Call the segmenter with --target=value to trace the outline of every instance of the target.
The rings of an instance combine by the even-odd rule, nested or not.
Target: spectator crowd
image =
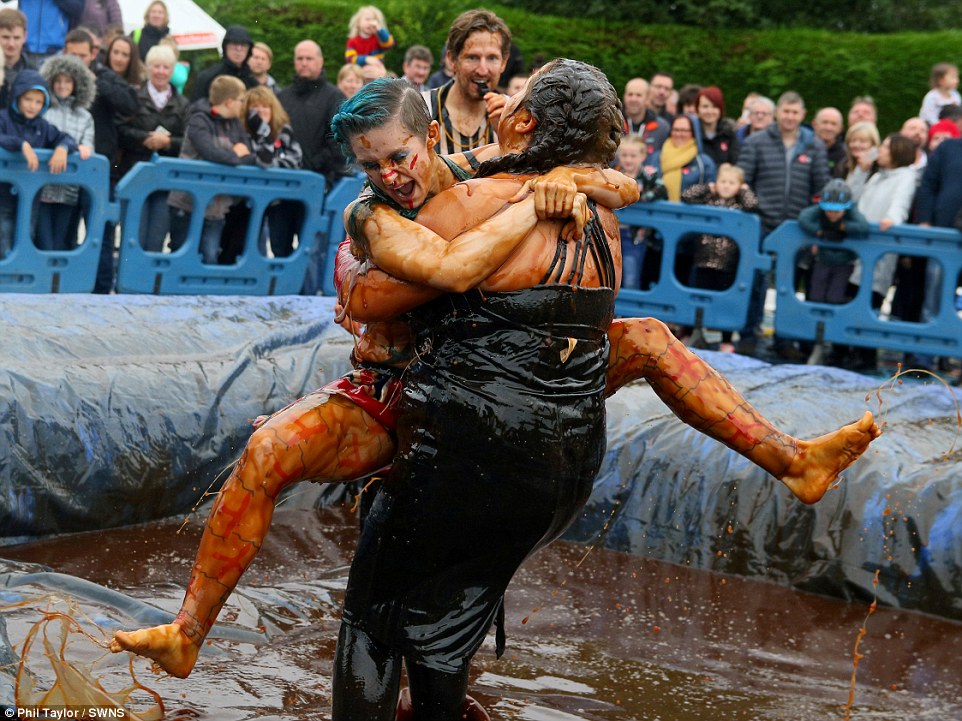
[[[169,12],[163,0],[149,3],[142,28],[125,36],[117,0],[20,0],[19,9],[0,9],[0,148],[23,155],[30,169],[37,168],[35,149],[52,149],[49,172],[62,170],[66,153],[77,152],[82,161],[94,152],[109,158],[113,186],[137,163],[158,155],[233,165],[310,170],[325,177],[329,187],[353,171],[330,136],[330,120],[344,101],[370,80],[388,75],[385,54],[398,51],[384,14],[375,6],[361,6],[350,20],[336,83],[327,79],[323,50],[312,39],[301,40],[293,50],[293,82],[282,89],[271,74],[274,52],[239,25],[226,28],[220,60],[190,77],[169,31]],[[709,204],[758,214],[764,238],[786,220],[800,220],[814,243],[797,257],[796,290],[819,302],[844,303],[853,298],[863,274],[854,255],[841,246],[858,242],[869,222],[884,232],[901,223],[962,229],[962,107],[957,66],[941,62],[931,69],[930,90],[920,101],[919,115],[905,119],[897,133],[880,134],[875,103],[870,96],[855,97],[848,108],[808,108],[802,96],[789,90],[774,99],[753,91],[734,108],[720,87],[678,82],[668,71],[628,80],[622,94],[626,132],[616,160],[619,168],[639,180],[643,201],[658,200]],[[420,91],[440,129],[439,152],[465,152],[493,141],[504,94],[514,94],[544,59],[527,64],[502,20],[484,10],[458,17],[438,58],[424,45],[412,45],[403,52],[403,79]],[[936,314],[943,277],[938,263],[889,253],[872,272],[873,307],[889,306],[892,317],[922,322]],[[31,225],[32,241],[41,249],[70,249],[89,200],[74,186],[50,185],[34,201]],[[688,238],[678,249],[673,271],[682,283],[721,290],[731,285],[739,256],[733,241],[722,237]],[[150,252],[173,252],[184,243],[194,208],[190,194],[174,190],[155,193],[146,201],[139,242]],[[232,263],[242,250],[249,214],[243,201],[219,195],[204,210],[200,251],[204,263]],[[657,281],[661,251],[659,234],[648,228],[623,227],[624,287],[645,289]],[[303,204],[279,200],[265,214],[258,250],[278,256],[291,254],[303,217]],[[772,350],[785,359],[827,362],[854,368],[874,367],[874,351],[809,346],[776,337]],[[759,272],[754,279],[747,323],[737,334],[723,333],[720,349],[756,354],[769,279]],[[0,260],[12,249],[16,202],[9,184],[0,182]],[[110,293],[114,283],[115,228],[107,227],[95,292]],[[705,329],[680,329],[697,344]],[[914,363],[934,367],[937,359],[913,358]]]

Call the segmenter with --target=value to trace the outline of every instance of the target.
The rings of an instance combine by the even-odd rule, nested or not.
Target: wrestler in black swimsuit
[[[455,676],[463,674],[501,608],[505,588],[523,559],[561,534],[585,504],[605,451],[605,376],[608,357],[607,330],[613,316],[615,268],[596,214],[575,249],[574,269],[560,277],[570,246],[559,238],[555,260],[540,286],[514,292],[448,294],[412,312],[412,326],[419,329],[417,360],[405,371],[398,429],[399,450],[390,477],[377,496],[360,538],[347,590],[343,621],[404,656],[408,663]],[[588,253],[602,274],[602,288],[578,287]]]

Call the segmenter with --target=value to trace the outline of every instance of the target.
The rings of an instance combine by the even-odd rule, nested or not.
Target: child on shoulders
[[[924,96],[919,115],[930,127],[939,121],[940,112],[943,107],[950,105],[962,105],[962,96],[957,89],[959,84],[959,72],[957,66],[951,63],[938,63],[932,67],[930,75],[930,84],[931,90]]]
[[[345,62],[363,66],[370,63],[383,65],[385,51],[395,47],[395,40],[386,26],[386,20],[383,12],[374,6],[363,6],[352,16],[349,22],[348,37],[345,53]]]

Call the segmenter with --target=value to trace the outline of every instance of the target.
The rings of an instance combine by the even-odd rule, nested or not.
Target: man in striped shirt
[[[497,141],[496,128],[506,98],[494,90],[506,65],[511,39],[510,31],[502,19],[490,11],[480,9],[463,12],[450,27],[445,53],[454,69],[454,77],[442,86],[422,93],[432,119],[439,121],[441,136],[438,152],[445,155],[458,153]]]

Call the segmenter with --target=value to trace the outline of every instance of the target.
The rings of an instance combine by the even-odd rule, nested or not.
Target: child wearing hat
[[[806,295],[808,301],[842,305],[852,299],[849,293],[849,279],[854,269],[857,255],[839,246],[848,238],[865,238],[868,234],[868,222],[853,202],[851,188],[842,180],[837,178],[829,181],[821,193],[817,203],[804,209],[798,216],[798,224],[804,232],[825,242],[810,247],[814,257]],[[830,365],[845,366],[850,347],[836,344],[827,360]],[[825,361],[828,344],[815,343],[807,364],[821,364]]]
[[[50,97],[43,77],[36,70],[28,69],[18,72],[11,89],[11,102],[9,108],[0,110],[0,147],[8,151],[22,153],[29,171],[34,172],[40,167],[35,149],[54,149],[47,166],[52,174],[58,174],[66,168],[68,153],[76,151],[78,147],[74,138],[47,122],[43,117],[50,105]],[[0,259],[4,258],[13,247],[17,200],[9,184],[0,182]]]
[[[848,280],[854,267],[856,255],[840,246],[846,238],[865,238],[868,234],[868,222],[853,203],[851,188],[842,180],[837,178],[830,181],[821,192],[819,202],[805,209],[799,214],[798,223],[804,232],[817,238],[825,243],[811,246],[814,256],[810,284],[806,296],[809,301],[837,304],[845,303],[850,299],[847,292]]]
[[[50,123],[72,137],[78,144],[78,154],[81,160],[89,159],[94,145],[94,122],[89,110],[96,93],[96,77],[78,57],[60,54],[48,58],[39,69],[50,91],[50,108],[44,117]],[[43,250],[68,250],[76,247],[78,230],[81,214],[80,189],[78,185],[45,185],[40,194],[36,218],[36,245]]]

